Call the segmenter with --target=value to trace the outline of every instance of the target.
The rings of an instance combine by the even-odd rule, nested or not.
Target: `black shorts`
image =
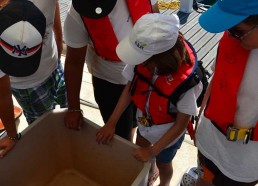
[[[94,94],[97,105],[98,104],[102,118],[103,118],[104,123],[106,123],[111,115],[116,106],[117,103],[122,93],[125,86],[125,85],[114,84],[104,80],[98,78],[93,76],[92,79],[94,90]],[[115,133],[116,134],[125,139],[130,140],[131,138],[131,132],[133,124],[133,106],[134,105],[130,104],[123,113],[118,121],[116,126]]]

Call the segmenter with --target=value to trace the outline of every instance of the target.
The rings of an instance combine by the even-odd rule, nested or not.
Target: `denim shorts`
[[[169,147],[161,151],[156,157],[156,161],[162,163],[170,163],[172,161],[176,154],[178,149],[180,149],[181,146],[184,139],[185,135],[182,135],[178,140],[176,143]]]
[[[156,157],[156,161],[162,163],[170,163],[173,159],[175,156],[178,149],[180,149],[181,146],[185,136],[185,134],[184,134],[177,140],[178,141],[169,147],[162,150]],[[139,131],[139,128],[137,131],[137,135],[141,135]]]

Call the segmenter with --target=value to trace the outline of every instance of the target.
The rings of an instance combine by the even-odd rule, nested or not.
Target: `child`
[[[161,186],[169,185],[173,173],[172,164],[172,160],[183,141],[186,128],[191,115],[196,115],[197,111],[196,100],[201,92],[202,88],[201,82],[197,82],[194,86],[182,94],[176,102],[171,101],[169,98],[177,87],[182,84],[185,79],[187,79],[194,70],[196,64],[197,64],[193,49],[185,42],[183,37],[179,32],[179,20],[177,15],[155,14],[148,14],[141,17],[136,23],[130,35],[123,39],[119,44],[117,48],[117,53],[120,59],[129,65],[124,68],[123,75],[129,80],[113,113],[106,124],[97,133],[96,138],[99,143],[105,143],[111,140],[114,134],[115,125],[123,111],[132,99],[137,108],[137,116],[138,132],[136,142],[140,147],[133,154],[137,160],[145,162],[156,157],[156,162],[159,172]],[[155,170],[152,168],[150,175],[151,177]],[[152,185],[154,180],[150,180],[149,185]]]
[[[258,62],[258,0],[220,0],[200,17],[199,21],[201,26],[206,30],[213,33],[225,32],[219,44],[214,73],[211,86],[208,92],[210,92],[209,99],[197,130],[196,137],[196,144],[198,148],[199,167],[200,173],[197,185],[236,186],[255,186],[258,182],[258,163],[257,159],[258,151],[258,136],[257,132],[258,124],[258,83]]]
[[[15,145],[20,136],[17,132],[14,117],[12,95],[13,94],[21,107],[27,120],[28,124],[30,124],[41,115],[50,110],[54,109],[57,103],[62,107],[66,107],[67,103],[66,98],[66,91],[63,70],[61,63],[59,59],[62,49],[62,35],[59,10],[59,5],[57,0],[53,1],[51,0],[45,1],[37,0],[31,1],[11,0],[9,1],[1,1],[2,8],[0,12],[0,17],[1,25],[0,30],[1,36],[0,59],[0,116],[8,135],[0,140],[0,157],[5,156]]]
[[[64,27],[64,38],[67,45],[67,50],[65,64],[65,79],[67,88],[68,106],[68,111],[65,118],[65,125],[71,129],[80,129],[83,120],[80,108],[80,91],[82,79],[83,67],[86,59],[86,63],[90,73],[92,74],[92,82],[95,100],[98,105],[104,122],[106,122],[112,113],[127,82],[127,80],[122,76],[122,72],[126,64],[117,57],[115,49],[119,41],[129,33],[137,19],[143,15],[157,10],[157,0],[153,0],[153,7],[150,0],[128,0],[118,1],[114,0],[106,1],[91,1],[74,0],[65,20]],[[116,134],[130,141],[133,122],[133,108],[130,104],[121,117],[116,126]],[[101,10],[100,12],[95,10]]]

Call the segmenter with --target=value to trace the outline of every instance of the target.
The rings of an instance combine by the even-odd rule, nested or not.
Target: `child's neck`
[[[146,67],[151,74],[153,75],[155,71],[156,66],[155,63],[152,62],[148,64],[147,63]]]

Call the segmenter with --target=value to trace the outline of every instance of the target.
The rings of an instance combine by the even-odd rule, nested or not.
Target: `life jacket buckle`
[[[253,130],[251,129],[253,128],[240,128],[240,129],[233,126],[228,126],[227,130],[226,135],[227,140],[232,141],[243,140],[243,144],[247,144],[251,138]]]

